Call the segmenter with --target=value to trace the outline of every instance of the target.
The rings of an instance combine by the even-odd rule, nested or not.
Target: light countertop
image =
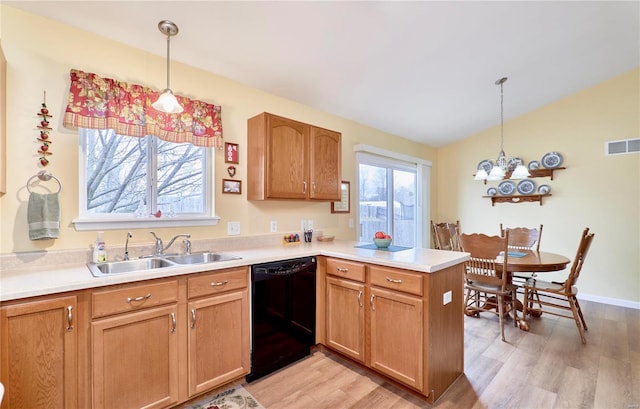
[[[273,245],[227,251],[222,251],[242,258],[240,259],[207,264],[188,265],[101,277],[94,277],[85,264],[67,265],[63,267],[43,266],[12,271],[3,271],[0,275],[0,301],[14,300],[29,297],[138,281],[202,272],[308,256],[327,256],[427,273],[431,273],[460,263],[468,259],[468,253],[413,248],[395,252],[357,248],[354,246],[367,243],[337,240],[330,242],[322,242],[302,243],[294,245]]]

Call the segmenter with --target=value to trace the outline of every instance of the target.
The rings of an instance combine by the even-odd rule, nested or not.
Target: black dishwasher
[[[251,371],[246,377],[246,382],[252,382],[309,355],[311,346],[315,345],[316,295],[316,257],[307,257],[256,265],[251,268],[252,289],[251,309]]]

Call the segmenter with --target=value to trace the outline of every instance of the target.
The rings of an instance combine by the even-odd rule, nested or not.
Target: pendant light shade
[[[496,85],[500,85],[501,95],[501,115],[500,132],[501,142],[499,155],[490,171],[488,172],[479,166],[476,174],[473,180],[485,180],[494,181],[503,179],[508,173],[510,179],[523,179],[530,176],[528,169],[524,165],[521,159],[516,157],[507,157],[503,149],[504,141],[503,131],[504,129],[504,109],[503,84],[507,81],[506,77],[498,79],[495,83]]]
[[[179,103],[170,88],[170,38],[178,34],[178,28],[176,24],[167,20],[163,20],[158,23],[158,28],[160,32],[167,36],[167,66],[166,70],[167,74],[167,84],[166,88],[156,101],[152,105],[153,108],[159,111],[167,113],[179,113],[183,112],[183,108]]]

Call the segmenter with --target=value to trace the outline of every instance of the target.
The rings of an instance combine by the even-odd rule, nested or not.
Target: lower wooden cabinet
[[[0,380],[6,388],[1,409],[64,408],[78,408],[78,377],[77,362],[78,330],[76,317],[77,307],[77,296],[64,296],[0,307],[0,338],[1,351]]]
[[[428,402],[433,402],[463,373],[464,335],[462,305],[462,265],[453,266],[435,273],[423,273],[332,258],[326,258],[326,282],[325,345],[422,394]]]
[[[246,268],[242,268],[204,275],[189,280],[189,294],[214,294],[189,301],[188,305],[189,317],[188,340],[188,365],[189,393],[190,397],[247,374],[250,370],[250,325],[248,291],[248,274]]]
[[[177,304],[152,308],[97,320],[92,323],[93,409],[107,408],[162,408],[178,402],[178,351],[180,331],[177,325]]]
[[[328,276],[326,287],[326,342],[328,346],[360,362],[365,362],[365,321],[364,294],[365,288],[364,284]]]
[[[380,289],[373,287],[371,291],[370,302],[370,366],[375,369],[419,391],[423,391],[423,348],[422,301],[419,297],[405,295],[397,292]]]

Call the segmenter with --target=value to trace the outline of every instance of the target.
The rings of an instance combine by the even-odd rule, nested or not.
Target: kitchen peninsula
[[[168,407],[192,398],[225,382],[241,379],[249,370],[249,336],[248,297],[249,265],[317,255],[316,342],[329,348],[406,387],[430,402],[437,400],[463,372],[462,262],[469,256],[465,253],[413,248],[397,252],[356,248],[357,242],[345,241],[304,243],[292,246],[275,245],[274,236],[267,241],[244,246],[216,241],[207,248],[233,253],[241,259],[209,264],[192,265],[94,278],[82,261],[59,267],[45,267],[40,263],[28,263],[22,268],[3,269],[0,293],[3,341],[9,337],[10,320],[29,313],[34,306],[52,303],[52,311],[60,310],[64,326],[62,348],[72,344],[73,350],[56,351],[65,381],[41,387],[64,389],[57,392],[62,407],[107,407],[103,399],[113,396],[114,389],[104,390],[102,380],[108,378],[106,363],[97,358],[110,351],[108,339],[109,328],[127,328],[119,325],[158,320],[159,337],[149,336],[143,342],[166,342],[156,357],[164,357],[170,377],[154,380],[155,385],[166,387],[143,403],[155,403],[154,407]],[[238,330],[222,348],[230,348],[232,359],[219,373],[202,375],[191,358],[200,333],[209,340],[216,330],[196,328],[196,311],[206,318],[207,308],[228,308],[210,313],[209,318],[225,312],[242,325],[229,325]],[[12,384],[12,364],[3,364],[1,381],[6,385]],[[209,283],[229,281],[230,286],[223,289],[198,287],[202,281]],[[137,297],[139,292],[143,298],[137,307],[135,298],[130,298],[121,308],[114,304],[118,297]],[[3,342],[2,349],[3,362],[17,343]],[[354,329],[354,333],[346,333],[340,328]],[[144,321],[131,321],[138,314]],[[19,353],[29,356],[22,346]],[[201,355],[215,366],[217,362]],[[57,391],[47,390],[49,397]]]

